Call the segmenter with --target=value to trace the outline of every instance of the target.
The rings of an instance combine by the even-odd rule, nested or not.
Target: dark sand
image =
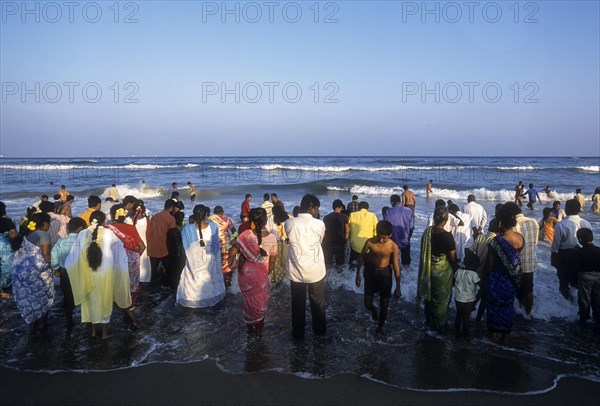
[[[560,380],[556,388],[548,392],[535,395],[512,395],[478,392],[426,392],[402,390],[365,379],[355,375],[341,375],[326,379],[306,379],[274,372],[265,372],[237,375],[225,373],[218,369],[212,361],[182,364],[153,364],[113,371],[80,373],[72,372],[50,374],[18,371],[0,366],[0,404],[80,405],[103,404],[181,405],[214,404],[309,405],[439,405],[572,405],[597,405],[600,398],[600,384],[575,378],[567,378]]]

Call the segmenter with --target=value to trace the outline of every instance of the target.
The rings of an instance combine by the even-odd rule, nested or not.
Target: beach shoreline
[[[158,363],[109,371],[64,372],[51,374],[40,372],[25,372],[0,366],[1,397],[4,404],[36,405],[97,404],[143,404],[148,405],[171,404],[177,405],[196,404],[227,404],[298,405],[302,404],[325,405],[339,404],[354,405],[374,404],[381,405],[408,404],[430,405],[447,404],[474,405],[478,404],[495,405],[555,405],[561,404],[594,405],[600,395],[600,383],[573,377],[566,377],[559,380],[555,388],[542,393],[528,394],[514,394],[464,390],[423,391],[400,389],[364,378],[354,374],[345,374],[323,379],[304,379],[298,376],[270,371],[242,374],[231,374],[221,371],[212,360],[187,363]]]

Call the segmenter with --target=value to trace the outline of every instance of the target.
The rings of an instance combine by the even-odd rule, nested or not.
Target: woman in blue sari
[[[54,301],[54,291],[53,274],[50,267],[50,238],[47,232],[50,226],[50,217],[45,213],[37,213],[21,228],[20,234],[10,242],[14,253],[12,268],[13,293],[18,310],[30,328],[31,332],[42,332],[46,330],[47,324],[48,312]]]
[[[516,218],[514,213],[507,208],[502,208],[497,215],[500,230],[498,235],[488,244],[488,253],[483,273],[487,294],[486,310],[487,314],[487,326],[491,339],[496,341],[499,333],[505,342],[512,329],[514,320],[514,311],[513,304],[520,284],[521,274],[521,257],[520,252],[524,244],[523,236],[512,229],[516,226]]]
[[[6,215],[6,207],[4,203],[0,201],[0,297],[12,297],[12,265],[14,254],[10,244],[10,240],[16,238],[17,234],[14,223]]]

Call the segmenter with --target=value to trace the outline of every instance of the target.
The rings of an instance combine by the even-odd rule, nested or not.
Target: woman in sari
[[[135,227],[144,245],[147,246],[147,228],[150,220],[150,216],[144,204],[144,200],[138,200],[133,207],[133,217],[127,217],[125,221],[128,224],[133,224]],[[151,281],[151,269],[150,260],[145,249],[140,254],[140,275],[139,279],[142,283]]]
[[[486,311],[487,315],[487,326],[491,339],[496,341],[498,334],[502,334],[502,339],[506,340],[512,329],[514,318],[514,311],[513,304],[520,285],[521,273],[520,265],[521,261],[520,252],[524,245],[523,236],[513,230],[517,223],[515,214],[507,208],[502,208],[497,216],[499,223],[499,233],[489,244],[487,257],[483,272],[483,277],[487,293]]]
[[[71,284],[75,306],[81,304],[81,323],[92,323],[92,337],[96,337],[97,326],[101,324],[101,336],[103,340],[110,337],[108,329],[113,308],[113,302],[122,309],[128,308],[131,304],[130,281],[126,252],[123,244],[111,230],[104,227],[106,216],[102,211],[94,211],[90,216],[91,225],[87,229],[80,232],[70,254],[65,261],[65,265]]]
[[[14,256],[14,253],[10,245],[10,240],[14,239],[18,234],[15,228],[13,221],[6,216],[6,205],[2,202],[0,202],[0,297],[12,297],[12,264]]]
[[[47,232],[50,227],[50,217],[44,213],[36,213],[21,229],[19,235],[11,241],[11,248],[15,251],[12,266],[13,295],[18,309],[20,313],[30,327],[30,332],[43,331],[47,328],[48,312],[54,301],[54,290],[53,275],[50,265],[50,238]]]
[[[539,235],[539,240],[542,240],[552,244],[554,233],[555,225],[559,222],[556,218],[551,215],[551,208],[543,208],[543,217],[539,223],[540,230]]]
[[[285,231],[284,224],[290,217],[285,211],[284,207],[279,205],[275,205],[272,210],[273,216],[273,222],[275,226],[275,235],[277,239],[277,255],[275,265],[273,269],[270,273],[270,281],[274,284],[279,284],[285,279],[286,273],[286,267],[288,252],[288,239]]]
[[[434,225],[427,228],[424,233],[421,242],[419,271],[417,283],[417,313],[420,309],[421,300],[425,300],[425,308],[426,324],[440,332],[444,332],[447,326],[448,308],[451,297],[453,280],[453,274],[458,268],[455,243],[451,233],[447,232],[444,228],[448,219],[448,209],[444,207],[436,207],[433,216]]]
[[[130,288],[132,304],[127,309],[123,309],[125,318],[130,321],[132,325],[135,329],[139,329],[139,325],[133,313],[136,305],[139,294],[140,268],[140,255],[145,251],[146,247],[139,234],[135,226],[125,223],[127,214],[122,204],[111,206],[110,212],[113,223],[112,225],[106,225],[105,228],[111,230],[124,245],[125,251],[127,256],[128,268],[130,279]]]
[[[221,263],[219,232],[217,225],[208,220],[210,209],[203,205],[196,205],[193,210],[193,217],[194,223],[186,225],[181,232],[183,247],[185,251],[185,264],[179,282],[176,297],[177,303],[183,306],[193,308],[201,308],[214,306],[222,300],[226,293]]]
[[[265,314],[267,310],[269,297],[269,271],[274,268],[277,252],[277,243],[275,235],[269,233],[266,228],[267,222],[267,211],[262,208],[255,208],[250,210],[249,216],[252,229],[242,232],[229,252],[229,258],[235,258],[236,253],[240,253],[238,269],[238,282],[243,298],[243,316],[249,334],[255,333],[258,337],[262,335]]]
[[[217,205],[214,209],[214,214],[208,218],[209,220],[216,224],[219,231],[219,235],[221,255],[222,269],[224,280],[226,287],[231,286],[232,272],[231,268],[229,267],[228,252],[231,247],[231,232],[235,237],[236,230],[232,220],[224,214],[223,207]]]

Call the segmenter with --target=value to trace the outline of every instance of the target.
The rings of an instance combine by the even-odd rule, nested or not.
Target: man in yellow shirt
[[[88,209],[79,216],[80,217],[85,221],[88,226],[90,225],[90,215],[95,211],[100,210],[101,206],[101,200],[98,196],[92,195],[88,198]]]
[[[376,227],[378,220],[375,214],[368,211],[370,205],[364,201],[359,203],[359,211],[351,213],[349,218],[350,236],[350,245],[351,249],[350,254],[350,262],[351,264],[358,260],[358,258],[366,241],[376,235]]]

